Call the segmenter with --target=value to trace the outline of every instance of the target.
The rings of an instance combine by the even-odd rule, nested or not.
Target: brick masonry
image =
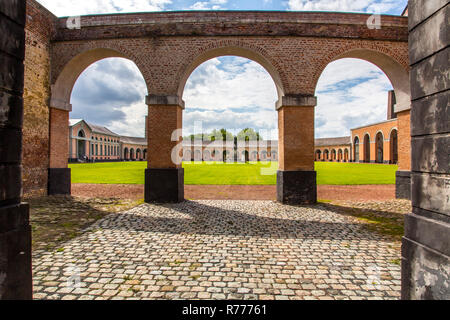
[[[352,141],[354,145],[355,139],[358,138],[359,142],[359,162],[370,162],[374,163],[377,159],[377,149],[376,138],[377,134],[381,132],[383,139],[383,163],[393,163],[393,158],[391,154],[391,147],[390,143],[391,134],[395,129],[399,135],[398,123],[398,119],[393,119],[385,122],[372,125],[361,128],[357,128],[352,130]],[[370,146],[365,145],[365,139],[364,139],[367,134],[369,136]],[[365,151],[367,147],[370,149],[370,157],[368,158],[365,157],[366,153]],[[406,140],[410,140],[409,133],[408,129],[406,133],[407,137]],[[398,138],[398,153],[400,153],[400,142]],[[410,152],[409,148],[406,152]]]
[[[32,295],[31,262],[31,228],[29,224],[29,208],[27,204],[21,202],[22,191],[21,172],[21,162],[22,146],[21,142],[22,130],[23,100],[24,68],[23,64],[25,52],[25,2],[17,0],[0,1],[0,32],[1,36],[0,47],[0,300],[17,299],[31,299]]]
[[[27,0],[28,6],[40,13],[30,19],[29,26],[34,32],[29,34],[30,40],[36,38],[41,49],[39,58],[45,63],[48,57],[48,39],[50,39],[50,82],[40,81],[47,78],[49,74],[40,75],[38,93],[46,100],[51,85],[50,104],[52,108],[70,111],[70,94],[77,77],[91,64],[101,59],[111,57],[121,57],[131,59],[140,70],[146,82],[149,96],[168,97],[175,102],[181,99],[186,81],[193,70],[206,60],[223,55],[233,55],[245,57],[261,64],[271,75],[278,89],[280,106],[291,108],[282,104],[290,97],[314,97],[317,82],[322,72],[329,63],[340,58],[361,58],[376,64],[392,79],[398,102],[404,107],[409,107],[409,69],[407,45],[407,17],[382,16],[382,29],[369,29],[366,24],[369,15],[340,13],[258,12],[183,12],[105,15],[81,17],[81,29],[68,29],[64,18],[57,19],[33,0]],[[299,122],[284,116],[281,122],[288,128],[279,128],[281,132],[286,132],[287,136],[280,139],[280,170],[314,170],[314,111],[303,117],[295,117]],[[171,162],[171,151],[176,142],[172,141],[168,129],[181,128],[182,111],[174,112],[170,106],[159,112],[151,106],[149,116],[149,168],[177,168]],[[53,143],[59,150],[52,150],[52,140],[58,139],[54,132],[63,132],[61,127],[53,129],[53,125],[62,126],[51,119],[50,128],[50,168],[67,168],[67,161],[65,144]],[[290,144],[299,144],[291,137],[301,131],[309,132],[312,136],[299,143],[306,148],[301,153]],[[36,50],[30,49],[29,57],[32,64],[39,60],[33,54]],[[48,121],[46,114],[41,114],[41,123]],[[33,162],[31,158],[25,171],[29,172]],[[40,21],[46,21],[44,28]],[[52,114],[49,119],[58,117]],[[156,132],[159,127],[164,131]],[[294,111],[280,111],[290,113]]]
[[[412,101],[411,118],[412,156],[411,189],[413,212],[407,215],[405,221],[405,234],[402,245],[402,299],[450,299],[450,177],[449,172],[450,116],[448,99],[449,85],[448,77],[449,35],[446,31],[450,7],[448,1],[442,0],[431,1],[417,0],[409,0],[410,53]]]
[[[50,86],[50,40],[56,31],[53,20],[57,18],[36,2],[32,1],[27,1],[26,35],[25,72],[23,140],[23,154],[22,158],[23,170],[23,191],[26,196],[34,196],[45,195],[47,192],[47,180],[49,164],[49,127],[50,111],[48,105],[51,93]]]

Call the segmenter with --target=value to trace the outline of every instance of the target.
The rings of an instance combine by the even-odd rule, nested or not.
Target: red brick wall
[[[366,161],[365,156],[364,147],[364,136],[368,133],[370,137],[370,161],[374,162],[376,159],[376,145],[375,140],[378,132],[382,132],[384,141],[383,142],[383,161],[391,161],[390,134],[393,129],[397,129],[398,133],[398,147],[399,159],[401,151],[400,146],[402,137],[400,135],[400,130],[399,126],[398,119],[393,119],[393,120],[356,129],[352,130],[352,142],[353,144],[356,136],[359,138],[359,149],[360,161]],[[354,154],[352,154],[352,159],[354,158]],[[409,130],[408,133],[409,136]]]
[[[24,113],[23,136],[23,157],[22,161],[23,169],[23,188],[24,196],[45,195],[47,192],[47,181],[49,161],[49,114],[48,101],[50,98],[50,40],[56,30],[53,24],[57,20],[54,16],[40,5],[34,1],[27,1],[26,40],[25,65],[24,94]]]
[[[411,171],[411,141],[410,118],[410,110],[406,110],[408,111],[401,112],[397,114],[398,118],[398,125],[399,129],[398,136],[398,149],[399,157],[398,161],[399,167],[399,171]]]
[[[69,112],[51,108],[50,111],[50,123],[51,121],[50,130],[50,168],[67,168],[68,159],[69,155],[69,141],[68,137],[69,121]]]

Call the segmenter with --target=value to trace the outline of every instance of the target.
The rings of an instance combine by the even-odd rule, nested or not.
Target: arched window
[[[359,138],[357,137],[355,137],[354,142],[354,160],[355,162],[359,162],[360,160],[360,154],[359,156],[360,151],[358,150],[360,150],[359,145]]]
[[[379,163],[383,163],[384,161],[384,140],[382,132],[378,132],[376,136],[376,162]]]
[[[364,138],[364,162],[370,163],[370,138],[369,134],[366,134]]]
[[[395,164],[399,163],[398,162],[398,136],[396,128],[391,131],[390,138],[390,152],[391,156],[390,159],[390,163]]]

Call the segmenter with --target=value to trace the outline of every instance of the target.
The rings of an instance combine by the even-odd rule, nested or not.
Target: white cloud
[[[195,2],[194,4],[187,8],[187,9],[192,10],[222,10],[227,9],[223,6],[227,4],[228,0],[211,0],[209,1],[203,1]]]
[[[186,109],[184,117],[184,134],[193,133],[194,121],[203,121],[204,130],[207,131],[215,128],[238,129],[249,127],[260,129],[277,129],[277,114],[274,106],[278,97],[273,80],[264,68],[255,62],[243,58],[233,57],[211,59],[195,70],[187,82],[183,97],[186,103]]]
[[[317,89],[318,103],[316,110],[316,120],[321,123],[316,127],[316,137],[328,137],[349,135],[352,127],[364,125],[380,121],[386,120],[387,102],[387,91],[392,90],[392,86],[386,75],[377,67],[365,61],[356,59],[341,59],[330,64],[324,71],[319,80]]]
[[[166,6],[172,3],[172,0],[128,0],[124,1],[122,0],[79,0],[75,1],[61,0],[36,0],[57,16],[72,16],[92,14],[118,13],[133,12],[160,11],[164,10]]]
[[[382,12],[380,13],[391,11],[389,10],[400,8],[403,4],[399,4],[399,0],[357,0],[288,0],[288,9],[298,11],[329,11],[352,12],[364,12],[369,13]]]

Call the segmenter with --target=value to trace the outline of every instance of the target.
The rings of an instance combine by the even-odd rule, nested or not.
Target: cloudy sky
[[[246,59],[235,57],[220,57],[206,62],[195,70],[187,82],[183,98],[186,102],[183,125],[185,135],[194,132],[194,124],[202,121],[204,131],[224,127],[234,131],[247,127],[252,127],[262,131],[266,138],[276,136],[277,116],[274,107],[277,96],[274,84],[268,73],[258,64]],[[392,87],[386,76],[376,67],[367,62],[354,59],[343,59],[332,63],[326,68],[319,81],[317,90],[318,104],[316,111],[316,137],[328,137],[349,135],[349,128],[383,120],[386,116],[387,93]],[[72,93],[73,111],[70,118],[83,118],[91,122],[107,126],[115,132],[125,135],[144,136],[144,118],[147,112],[144,98],[147,93],[144,81],[137,67],[131,62],[124,59],[105,59],[90,66],[79,78]],[[377,13],[400,15],[408,0],[212,0],[206,1],[180,0],[80,0],[76,1],[58,0],[37,0],[58,16],[71,16],[87,14],[187,10],[277,10],[332,11]]]

